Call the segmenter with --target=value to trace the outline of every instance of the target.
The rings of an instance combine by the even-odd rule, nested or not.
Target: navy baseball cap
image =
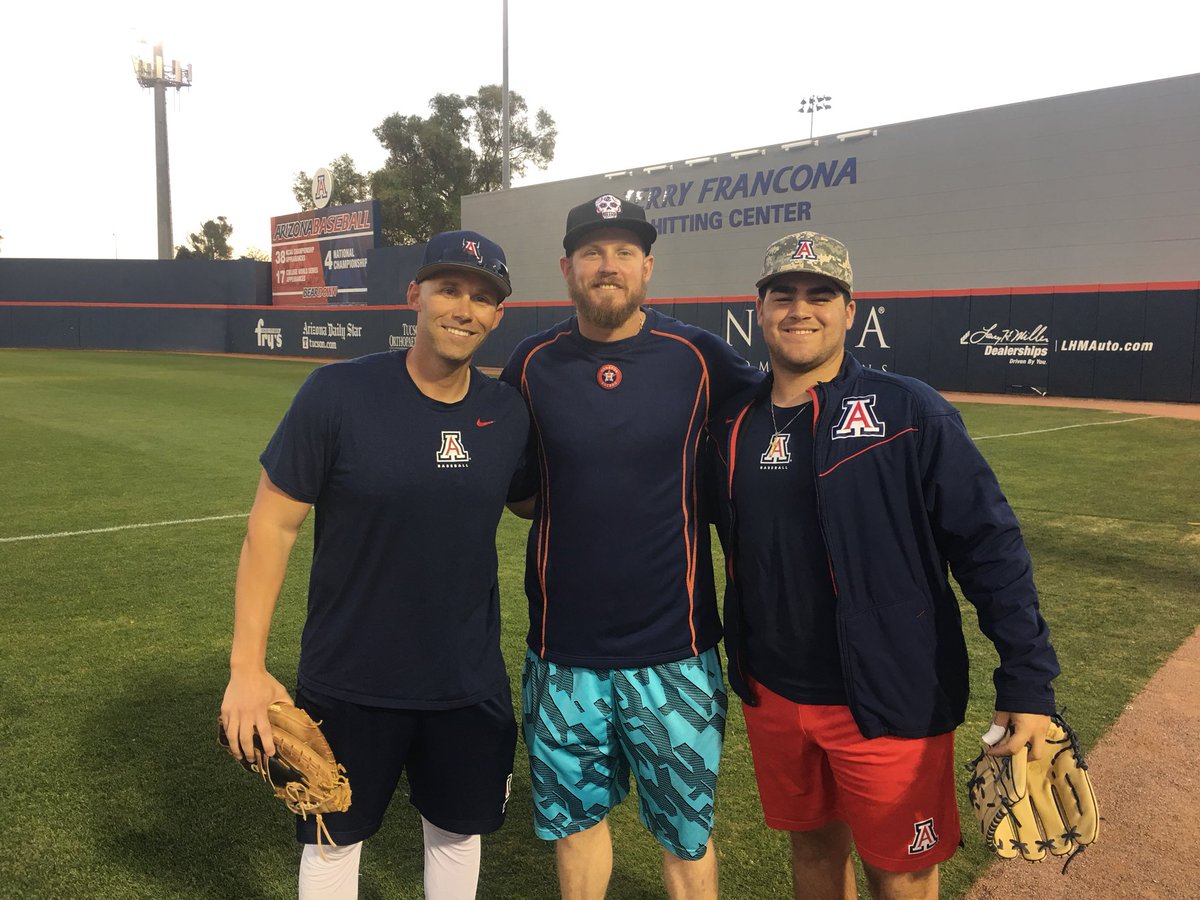
[[[623,200],[611,194],[604,194],[571,209],[568,214],[563,246],[569,256],[588,232],[601,228],[622,228],[633,232],[641,242],[644,251],[647,255],[657,236],[656,228],[646,220],[645,210],[639,205]]]
[[[511,281],[504,251],[499,245],[480,234],[469,230],[441,232],[433,236],[426,245],[421,265],[414,279],[418,284],[439,271],[448,269],[468,272],[484,276],[499,292],[500,302],[512,293]]]

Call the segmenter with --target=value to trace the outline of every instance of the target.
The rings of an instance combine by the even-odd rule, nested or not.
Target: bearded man
[[[569,210],[560,267],[577,314],[518,345],[501,377],[522,391],[532,417],[528,499],[509,508],[533,520],[528,541],[526,587],[531,618],[523,678],[523,730],[530,758],[536,833],[555,842],[561,896],[573,900],[604,897],[611,873],[613,853],[606,815],[628,794],[630,773],[637,781],[641,820],[663,848],[663,879],[670,898],[716,898],[716,860],[710,835],[727,702],[716,644],[721,634],[713,583],[708,525],[699,514],[697,456],[710,410],[762,377],[718,337],[643,306],[655,262],[649,251],[658,234],[640,206],[604,194]]]

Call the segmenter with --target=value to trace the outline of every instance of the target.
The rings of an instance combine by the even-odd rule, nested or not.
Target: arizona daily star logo
[[[466,467],[470,460],[470,456],[463,444],[460,431],[442,431],[441,436],[441,445],[436,455],[436,459],[438,468]]]
[[[462,244],[463,250],[465,254],[473,256],[480,265],[483,261],[482,254],[478,246],[478,242],[471,239],[463,239]]]
[[[918,854],[933,848],[937,844],[939,839],[934,828],[934,823],[932,818],[914,823],[914,838],[908,849],[909,854]]]
[[[816,260],[817,258],[813,248],[813,242],[810,240],[799,240],[797,249],[790,258],[797,259]]]
[[[868,437],[884,437],[886,430],[885,423],[879,421],[873,410],[876,400],[876,394],[862,397],[845,398],[842,402],[842,412],[839,421],[832,430],[832,439]]]
[[[791,460],[788,444],[791,437],[790,433],[778,434],[772,436],[767,449],[760,458],[760,468],[787,466]]]

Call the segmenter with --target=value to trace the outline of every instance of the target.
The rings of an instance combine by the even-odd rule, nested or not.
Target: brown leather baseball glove
[[[275,747],[274,755],[266,757],[257,732],[254,737],[255,755],[250,759],[243,757],[240,761],[244,768],[262,778],[290,811],[306,819],[310,813],[316,816],[319,846],[322,838],[336,846],[323,822],[322,814],[347,811],[351,803],[351,789],[343,767],[337,761],[318,724],[302,709],[290,704],[274,703],[267,710]],[[230,741],[218,720],[218,737],[220,745],[228,750]]]

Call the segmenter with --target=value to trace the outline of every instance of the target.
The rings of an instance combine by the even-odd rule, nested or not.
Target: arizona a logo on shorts
[[[934,820],[930,818],[914,823],[914,838],[908,849],[908,853],[912,855],[918,854],[931,849],[937,844],[939,839],[934,828]]]
[[[791,434],[773,434],[767,449],[760,458],[760,468],[767,468],[786,467],[791,461],[788,445]]]
[[[832,430],[832,439],[868,437],[884,437],[886,430],[885,423],[879,421],[873,410],[876,400],[876,394],[867,396],[845,398],[842,402],[842,412],[839,420]]]
[[[622,378],[621,370],[615,365],[610,363],[605,363],[597,370],[596,379],[600,387],[606,390],[612,390],[616,388],[620,385]]]
[[[436,456],[437,465],[439,468],[466,467],[470,460],[470,456],[463,444],[460,431],[442,431],[441,436],[441,444]]]

